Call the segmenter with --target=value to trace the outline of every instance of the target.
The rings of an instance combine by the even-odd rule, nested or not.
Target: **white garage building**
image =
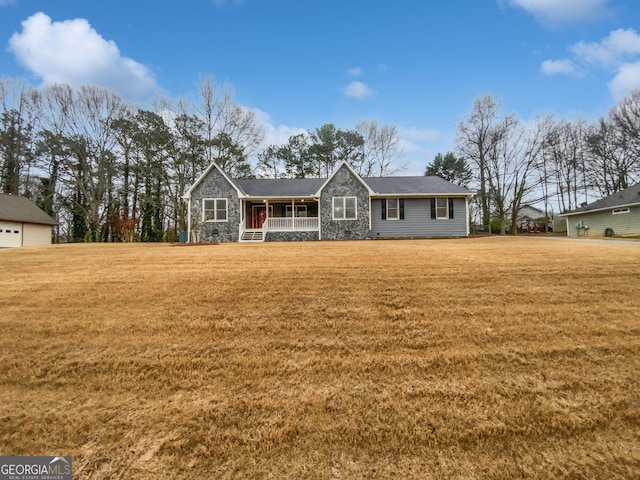
[[[51,244],[52,234],[52,227],[58,223],[30,200],[24,197],[8,194],[0,194],[0,248],[30,246]]]

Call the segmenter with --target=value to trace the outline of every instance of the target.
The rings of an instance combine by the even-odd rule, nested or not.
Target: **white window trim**
[[[228,214],[228,198],[202,198],[202,221],[207,223],[209,222],[220,223],[224,223],[228,222],[229,215]],[[215,218],[211,219],[211,218],[207,219],[206,216],[205,202],[207,201],[215,201],[215,209],[213,209]],[[218,201],[225,201],[225,219],[221,220],[217,220],[217,211],[219,210],[217,207]]]
[[[436,204],[435,206],[436,212],[436,219],[439,220],[445,220],[449,219],[449,203],[448,198],[437,197],[435,200]],[[438,207],[438,201],[440,200],[444,200],[445,202],[445,209],[446,215],[444,216],[439,216],[438,213],[439,208]]]
[[[357,197],[332,197],[332,220],[340,221],[345,220],[350,221],[357,220],[358,216],[358,206]],[[342,209],[345,214],[346,212],[346,199],[354,199],[355,209],[355,216],[347,218],[346,217],[340,218],[335,218],[336,205],[336,201],[341,201],[342,205]]]
[[[295,207],[295,216],[296,218],[307,217],[308,215],[308,210],[307,205],[300,205],[296,204]],[[291,218],[292,206],[290,205],[286,205],[285,211],[285,215],[287,218]],[[300,212],[304,211],[305,212],[304,216],[300,216]]]
[[[386,205],[386,220],[396,221],[400,219],[400,205],[399,198],[387,198]],[[396,203],[396,215],[395,217],[391,217],[389,213],[389,207],[390,201],[395,201]]]
[[[612,212],[613,215],[625,214],[630,212],[630,210],[627,206],[627,208],[622,208],[614,209]]]

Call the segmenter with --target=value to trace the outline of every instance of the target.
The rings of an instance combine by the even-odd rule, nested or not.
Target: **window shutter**
[[[431,198],[431,219],[436,219],[436,200],[435,198]]]
[[[404,220],[404,199],[402,198],[400,199],[399,200],[399,218],[400,220]]]
[[[449,220],[454,218],[454,205],[453,198],[448,198]]]
[[[382,220],[386,220],[387,218],[387,211],[386,213],[387,205],[387,201],[386,199],[382,199],[381,202],[381,218]]]

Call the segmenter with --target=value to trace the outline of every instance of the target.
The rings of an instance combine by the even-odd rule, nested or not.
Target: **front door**
[[[265,221],[267,217],[267,211],[265,205],[253,205],[252,208],[252,229],[262,229]],[[272,213],[274,207],[270,206],[270,213]]]

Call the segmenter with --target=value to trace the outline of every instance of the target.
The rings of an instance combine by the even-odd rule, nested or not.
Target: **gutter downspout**
[[[465,197],[465,201],[466,219],[466,236],[468,237],[470,236],[469,213],[469,197]]]
[[[192,216],[191,203],[191,199],[189,195],[189,197],[184,199],[188,201],[188,218],[187,222],[188,232],[187,243],[191,243],[191,238],[192,230],[191,226]]]

